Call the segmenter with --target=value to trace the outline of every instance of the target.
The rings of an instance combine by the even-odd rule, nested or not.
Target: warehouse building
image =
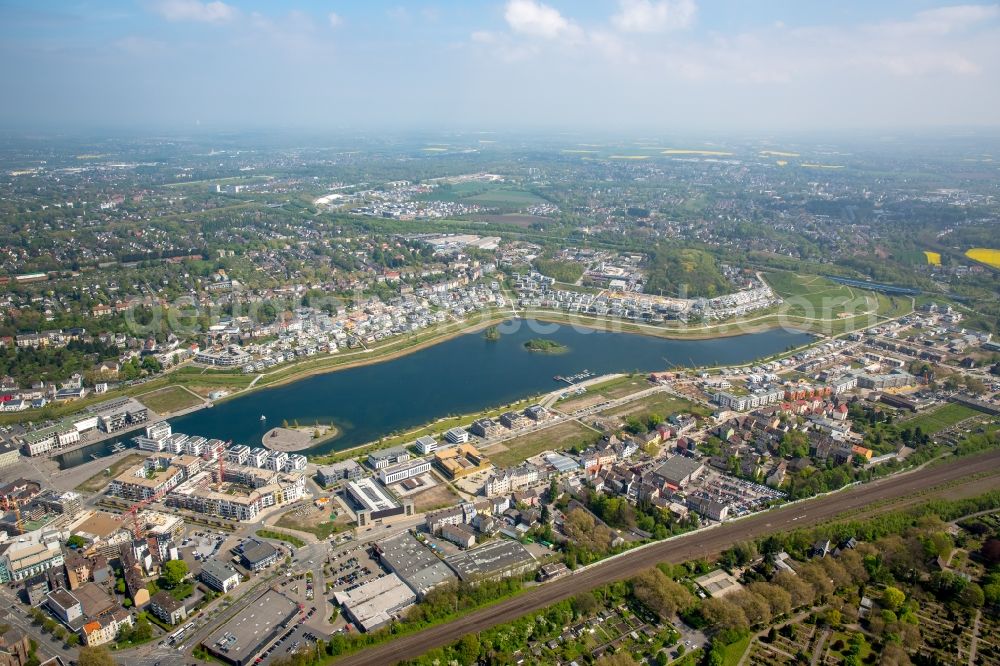
[[[212,634],[202,644],[212,655],[234,666],[246,666],[253,663],[259,654],[283,631],[292,623],[299,611],[299,605],[284,595],[269,589]]]
[[[534,569],[536,564],[534,557],[519,542],[505,539],[498,539],[473,549],[452,555],[444,559],[447,565],[453,569],[462,581],[468,582],[487,579],[512,576]]]
[[[391,620],[416,602],[416,596],[411,588],[405,584],[397,575],[393,573],[373,580],[351,590],[335,593],[335,599],[342,606],[345,616],[360,629],[366,632],[370,632],[388,624]]]

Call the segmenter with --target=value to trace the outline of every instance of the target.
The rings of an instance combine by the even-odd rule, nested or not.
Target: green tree
[[[456,651],[458,657],[459,663],[466,664],[476,664],[479,660],[481,647],[478,635],[470,633],[464,636],[459,642]]]
[[[77,661],[79,666],[117,666],[109,651],[105,648],[101,646],[95,646],[93,647],[85,647],[81,648]]]
[[[170,560],[163,565],[162,578],[164,583],[167,588],[172,589],[181,583],[186,577],[189,571],[188,565],[182,560]]]
[[[905,593],[901,590],[893,586],[887,586],[882,595],[882,602],[889,610],[898,611],[906,599]]]

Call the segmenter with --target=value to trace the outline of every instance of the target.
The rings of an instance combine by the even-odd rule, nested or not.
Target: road
[[[988,475],[988,485],[1000,488],[1000,450],[893,476],[814,499],[795,503],[773,510],[636,549],[577,571],[570,575],[443,624],[366,649],[337,661],[341,665],[389,664],[416,657],[433,648],[449,644],[463,637],[518,618],[584,591],[633,576],[662,561],[680,562],[695,558],[713,556],[737,542],[760,537],[766,534],[813,526],[850,512],[858,512],[858,518],[872,514],[863,510],[880,502],[897,499],[980,473]]]

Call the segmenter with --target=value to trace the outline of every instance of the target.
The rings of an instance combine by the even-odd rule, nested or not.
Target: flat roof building
[[[722,569],[718,569],[694,579],[695,581],[710,597],[723,597],[742,589],[742,586],[736,578]]]
[[[347,491],[351,498],[364,508],[373,513],[394,509],[399,507],[398,503],[384,488],[380,486],[371,478],[363,478],[348,482]]]
[[[444,560],[458,575],[463,582],[511,576],[534,568],[536,561],[520,542],[504,539],[498,539],[473,549],[449,556]]]
[[[678,455],[669,459],[655,470],[655,474],[664,480],[664,482],[676,488],[680,488],[685,486],[702,472],[704,465],[699,461],[683,456]]]
[[[475,473],[490,468],[491,464],[488,458],[484,455],[474,446],[470,444],[460,444],[459,446],[437,451],[434,460],[436,466],[445,474],[448,479],[458,479]]]
[[[387,466],[409,460],[410,455],[406,448],[402,447],[394,447],[371,452],[368,456],[368,464],[374,469],[380,469]]]
[[[456,580],[454,574],[443,562],[409,532],[405,532],[376,543],[379,558],[383,565],[395,574],[421,599],[432,588],[443,583]]]
[[[235,666],[245,666],[254,662],[259,653],[286,628],[299,612],[299,605],[284,595],[269,589],[203,641],[203,646],[216,657]]]
[[[203,564],[200,574],[201,580],[212,588],[225,594],[238,585],[240,581],[240,577],[237,571],[227,563],[212,559]]]
[[[325,486],[332,485],[341,480],[352,480],[360,478],[364,475],[364,470],[356,460],[349,459],[330,465],[320,466],[317,471],[317,477],[320,483]]]
[[[361,630],[369,632],[388,624],[393,618],[416,602],[416,596],[413,590],[402,581],[395,573],[377,578],[354,589],[335,593],[336,600],[343,608],[346,616]]]
[[[386,485],[394,483],[420,475],[430,471],[431,467],[431,462],[420,458],[392,465],[383,468],[378,471],[379,480]]]

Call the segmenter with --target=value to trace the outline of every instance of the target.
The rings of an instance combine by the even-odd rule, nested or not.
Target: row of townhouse
[[[724,409],[738,411],[745,411],[779,403],[784,399],[785,393],[783,389],[779,387],[757,389],[746,394],[737,394],[725,391],[717,392],[713,398],[716,403]]]
[[[58,329],[16,335],[15,342],[17,348],[64,347],[71,341],[78,340],[86,335],[86,329],[80,328],[73,328],[64,330]]]
[[[501,470],[490,475],[484,484],[483,491],[487,497],[494,497],[502,495],[507,495],[515,491],[537,483],[541,477],[541,473],[537,467],[528,462],[516,467]]]
[[[253,449],[245,445],[237,445],[226,448],[226,443],[220,440],[172,432],[171,425],[164,420],[147,426],[144,435],[133,438],[140,450],[151,452],[163,452],[195,456],[211,461],[217,460],[220,455],[224,456],[227,462],[235,464],[271,470],[275,472],[294,472],[304,470],[308,460],[304,455],[279,451],[273,451],[258,447]]]

